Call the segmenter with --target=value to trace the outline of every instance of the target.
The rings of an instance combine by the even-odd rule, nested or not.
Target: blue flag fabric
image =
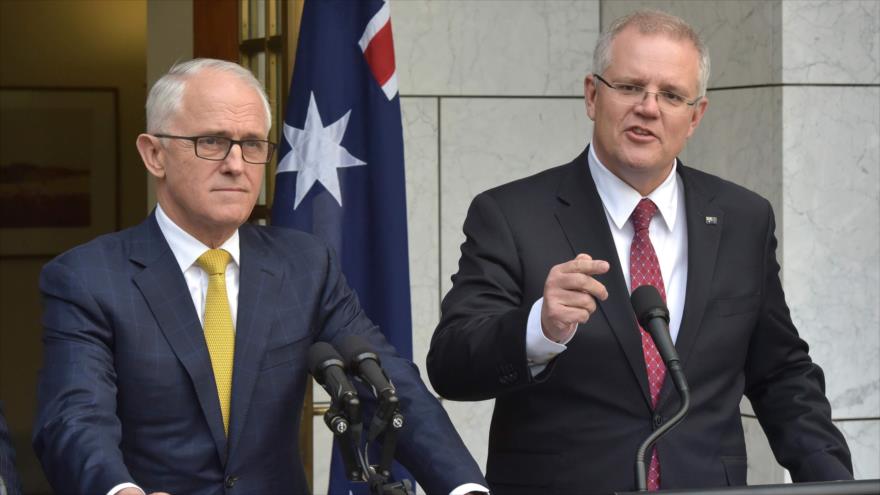
[[[272,223],[311,232],[324,239],[336,250],[349,285],[355,290],[367,315],[376,323],[402,356],[412,359],[412,340],[408,259],[406,203],[400,101],[397,92],[389,7],[383,0],[349,1],[307,1],[304,6],[290,93],[285,113],[272,212]],[[365,483],[347,483],[339,452],[334,448],[329,494],[368,493]],[[394,479],[411,478],[400,466],[395,465]]]

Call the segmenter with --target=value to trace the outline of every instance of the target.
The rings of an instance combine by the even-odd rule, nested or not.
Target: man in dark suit
[[[21,493],[21,487],[15,464],[15,450],[13,446],[3,410],[3,402],[0,400],[0,495],[17,495]]]
[[[707,107],[708,53],[696,33],[682,20],[659,12],[641,11],[616,21],[597,43],[593,73],[584,80],[588,115],[595,123],[591,146],[570,163],[477,195],[464,222],[465,241],[453,287],[442,303],[442,317],[433,337],[427,363],[432,384],[441,395],[458,400],[496,399],[490,434],[487,474],[493,493],[604,493],[635,488],[634,459],[638,444],[679,409],[680,401],[651,340],[638,326],[628,297],[635,287],[647,284],[657,286],[671,313],[670,329],[692,392],[690,414],[650,452],[649,489],[745,485],[746,452],[739,405],[744,393],[750,400],[776,456],[795,481],[851,479],[850,453],[842,436],[832,423],[821,369],[810,361],[807,347],[792,324],[779,278],[773,213],[767,200],[734,184],[684,166],[676,157],[700,122]]]
[[[57,493],[97,494],[167,492],[175,494],[300,494],[308,491],[298,446],[299,416],[308,379],[307,352],[313,341],[339,342],[346,335],[361,335],[373,345],[397,388],[407,422],[399,437],[397,456],[428,493],[463,493],[485,482],[439,403],[429,394],[412,363],[400,357],[365,315],[344,279],[334,253],[314,237],[297,231],[245,224],[260,192],[262,178],[275,146],[266,140],[271,122],[269,106],[261,85],[246,69],[229,62],[201,59],[177,65],[154,85],[147,100],[147,133],[138,136],[137,146],[148,172],[156,179],[157,209],[139,226],[102,237],[59,256],[43,269],[40,284],[44,299],[44,364],[39,385],[39,412],[34,431],[34,446],[49,480]]]

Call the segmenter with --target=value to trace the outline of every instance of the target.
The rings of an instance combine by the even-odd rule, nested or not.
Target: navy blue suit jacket
[[[363,312],[353,292],[348,288],[333,252],[314,237],[294,230],[243,225],[240,229],[241,264],[229,435],[224,432],[212,369],[201,326],[183,275],[152,214],[138,227],[101,237],[62,255],[46,265],[41,275],[45,356],[39,384],[39,403],[33,443],[50,482],[57,493],[102,494],[121,482],[135,482],[149,492],[157,489],[175,494],[218,494],[231,485],[235,494],[304,493],[308,491],[298,446],[300,413],[308,379],[307,350],[317,340],[337,344],[344,335],[363,334],[377,350],[402,399],[402,409],[408,420],[398,441],[397,458],[407,466],[428,493],[446,493],[463,482],[485,482],[439,403],[426,390],[413,363],[400,357]]]

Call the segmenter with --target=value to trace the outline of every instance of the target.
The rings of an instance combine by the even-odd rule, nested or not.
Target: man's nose
[[[637,104],[635,108],[642,113],[650,115],[659,115],[660,113],[659,99],[660,95],[655,92],[648,92],[646,91],[643,96],[641,101]]]
[[[229,151],[226,157],[223,161],[223,171],[227,173],[239,174],[243,172],[244,169],[247,165],[243,158],[241,144],[239,143],[232,143]]]

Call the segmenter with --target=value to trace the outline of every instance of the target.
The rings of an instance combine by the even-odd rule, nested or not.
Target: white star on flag
[[[341,207],[342,201],[337,168],[367,165],[366,163],[353,156],[340,144],[346,130],[351,110],[335,122],[325,127],[322,122],[313,92],[312,91],[303,130],[284,124],[283,135],[292,148],[279,164],[276,173],[298,171],[294,209],[296,209],[316,182],[320,182],[324,187],[336,200]]]

